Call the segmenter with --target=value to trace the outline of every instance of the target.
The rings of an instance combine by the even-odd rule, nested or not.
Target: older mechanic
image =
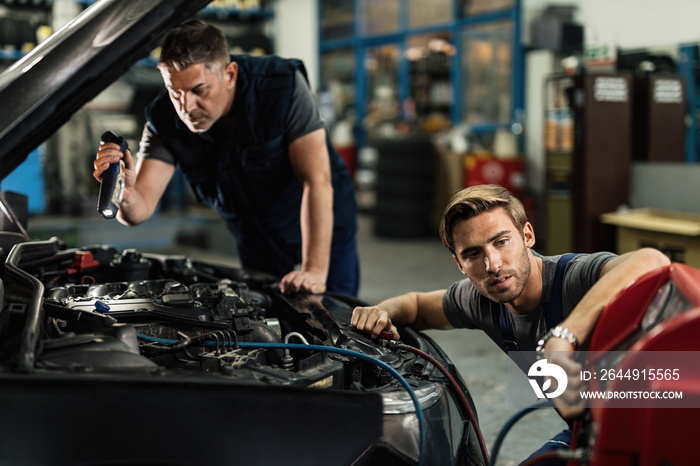
[[[327,290],[356,295],[359,287],[359,267],[356,249],[356,204],[353,184],[343,161],[332,147],[307,82],[305,69],[300,61],[275,57],[230,56],[224,35],[218,28],[195,19],[172,29],[165,38],[158,66],[167,90],[149,105],[136,165],[128,150],[123,154],[111,143],[101,145],[96,157],[94,177],[99,180],[108,166],[124,157],[126,178],[124,193],[118,219],[126,225],[137,225],[152,216],[178,164],[197,198],[217,211],[235,237],[242,265],[246,268],[283,276],[279,286],[283,292],[307,291],[317,293]]]
[[[582,413],[578,392],[582,383],[579,377],[582,368],[573,358],[574,351],[589,338],[599,316],[610,300],[630,282],[651,270],[669,263],[669,259],[657,250],[647,248],[618,256],[605,252],[558,256],[542,256],[531,250],[535,244],[535,234],[521,203],[504,188],[491,185],[481,185],[465,189],[456,194],[446,209],[440,227],[442,241],[452,253],[459,270],[468,277],[455,283],[446,290],[427,292],[413,292],[388,299],[374,306],[354,308],[351,325],[376,337],[383,332],[391,332],[394,338],[400,338],[396,327],[409,326],[418,330],[432,328],[439,329],[462,328],[481,329],[505,351],[517,350],[535,351],[539,341],[543,339],[543,350],[563,352],[571,357],[557,361],[568,373],[568,386],[566,392],[554,401],[564,419],[570,419]],[[555,438],[566,443],[571,433],[567,429]],[[547,449],[564,444],[558,443],[542,447]]]

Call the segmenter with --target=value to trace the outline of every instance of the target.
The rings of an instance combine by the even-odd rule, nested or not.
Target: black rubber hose
[[[493,447],[491,459],[488,465],[495,465],[496,460],[501,446],[504,440],[506,435],[515,424],[523,417],[527,414],[537,409],[548,406],[552,406],[550,400],[542,400],[522,409],[509,418],[497,437]]]
[[[255,322],[249,322],[253,330],[251,336],[253,342],[272,343],[283,343],[281,337],[267,325],[260,322]],[[269,352],[271,363],[279,366],[283,366],[284,350],[280,349],[270,349]]]

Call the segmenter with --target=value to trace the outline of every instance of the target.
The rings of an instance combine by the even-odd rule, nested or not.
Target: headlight
[[[656,295],[648,307],[641,324],[643,330],[648,330],[658,323],[660,316],[673,285],[671,281],[668,282],[659,288]]]
[[[669,281],[659,289],[653,301],[648,307],[642,322],[642,328],[646,331],[652,328],[662,322],[670,319],[692,308],[691,304],[688,300],[672,281]]]
[[[419,426],[414,405],[409,395],[404,390],[382,393],[383,401],[383,438],[386,443],[403,454],[415,460],[419,459]],[[414,390],[424,413],[444,397],[444,386],[437,384],[430,385]]]

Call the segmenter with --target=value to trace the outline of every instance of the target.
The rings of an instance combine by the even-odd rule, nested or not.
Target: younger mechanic
[[[137,225],[152,216],[177,166],[181,169],[198,199],[216,210],[236,239],[239,254],[243,267],[282,276],[280,287],[283,292],[307,291],[317,293],[327,290],[356,295],[359,287],[359,267],[356,249],[356,206],[353,183],[342,160],[332,147],[307,82],[305,69],[300,61],[271,56],[258,57],[229,55],[226,39],[220,29],[195,19],[173,28],[165,38],[158,66],[167,90],[149,105],[136,165],[128,149],[123,156],[115,144],[101,144],[95,163],[94,177],[99,180],[108,166],[123,157],[126,177],[123,200],[117,218],[126,225]]]
[[[589,338],[599,316],[609,301],[631,281],[651,270],[669,263],[669,259],[657,250],[647,248],[618,256],[607,252],[577,255],[562,268],[561,301],[562,320],[557,323],[562,332],[560,337],[549,333],[546,318],[549,307],[555,305],[553,284],[560,256],[542,256],[532,250],[535,243],[535,234],[521,203],[504,188],[492,185],[479,185],[462,190],[454,196],[444,213],[440,228],[441,239],[451,252],[459,269],[467,278],[455,283],[446,289],[429,292],[413,292],[388,299],[374,306],[354,308],[351,325],[376,337],[382,332],[390,331],[395,338],[400,338],[396,327],[409,326],[417,330],[461,328],[481,329],[503,350],[535,351],[539,340],[545,338],[545,351],[569,352],[571,356],[562,366],[568,374],[568,389],[555,403],[564,419],[571,419],[582,412],[577,395],[581,382],[579,378],[581,367],[573,358],[574,351]]]

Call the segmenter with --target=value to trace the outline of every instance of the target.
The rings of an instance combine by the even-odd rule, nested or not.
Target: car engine
[[[34,370],[105,371],[151,371],[155,368],[209,373],[255,383],[286,384],[303,387],[346,388],[355,383],[373,385],[381,383],[358,368],[347,370],[342,359],[320,354],[264,348],[241,348],[239,342],[292,343],[339,346],[362,352],[395,365],[401,360],[396,353],[375,343],[349,326],[353,303],[350,297],[325,295],[283,295],[277,291],[275,277],[234,268],[200,263],[183,256],[149,254],[130,249],[118,252],[111,246],[96,246],[73,250],[60,250],[60,241],[19,244],[15,276],[29,274],[42,286],[42,318],[34,359]],[[19,335],[29,304],[21,289],[15,291],[11,273],[5,281],[7,306],[0,332]],[[5,362],[11,361],[12,345],[4,349]],[[22,355],[17,363],[27,359]]]

